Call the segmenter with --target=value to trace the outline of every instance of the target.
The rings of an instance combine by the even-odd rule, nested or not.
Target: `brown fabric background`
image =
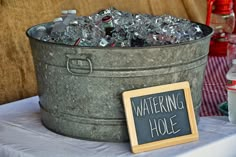
[[[118,9],[135,13],[148,13],[156,15],[159,15],[164,13],[173,15],[179,17],[190,19],[193,21],[204,23],[206,15],[206,0],[36,0],[0,0],[0,104],[17,100],[32,96],[37,94],[37,87],[34,70],[30,47],[25,32],[30,26],[49,21],[60,15],[61,10],[68,9],[76,9],[79,15],[89,15],[101,9],[104,9],[113,6]]]

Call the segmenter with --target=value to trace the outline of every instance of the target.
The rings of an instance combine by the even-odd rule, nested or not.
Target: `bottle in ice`
[[[75,20],[76,18],[76,12],[77,14],[76,10],[68,10],[67,13],[67,15],[65,15],[63,22],[66,26],[69,25],[70,22]]]
[[[46,27],[44,26],[41,26],[37,27],[33,35],[34,37],[35,38],[40,40],[47,41],[48,36]]]

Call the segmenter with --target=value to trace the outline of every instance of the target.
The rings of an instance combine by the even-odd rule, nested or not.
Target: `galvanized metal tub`
[[[128,136],[121,94],[123,91],[166,84],[184,81],[189,81],[190,83],[194,107],[197,120],[199,119],[199,112],[202,96],[202,88],[205,68],[208,54],[210,38],[213,32],[211,28],[205,25],[199,24],[204,31],[205,36],[201,39],[180,44],[169,45],[138,48],[111,48],[89,47],[76,47],[45,42],[33,38],[32,33],[38,25],[32,27],[27,30],[27,35],[30,40],[35,67],[38,86],[38,92],[40,100],[41,114],[42,122],[48,129],[64,135],[73,137],[93,140],[110,141],[128,141]]]

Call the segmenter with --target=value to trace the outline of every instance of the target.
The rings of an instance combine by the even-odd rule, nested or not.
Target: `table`
[[[40,120],[38,101],[38,96],[33,97],[14,102],[0,106],[0,157],[86,157],[90,156],[99,157],[108,157],[117,156],[121,157],[132,156],[149,156],[156,156],[167,157],[171,156],[190,157],[200,156],[202,157],[206,156],[223,157],[236,157],[236,125],[229,123],[226,117],[201,117],[198,125],[200,138],[199,141],[183,144],[151,151],[138,154],[132,154],[130,150],[130,146],[128,142],[124,143],[101,142],[93,141],[89,141],[71,138],[57,134],[46,129],[42,124]]]

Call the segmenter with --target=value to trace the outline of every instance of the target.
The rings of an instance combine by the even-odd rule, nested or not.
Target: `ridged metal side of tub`
[[[201,99],[203,80],[209,47],[209,41],[213,30],[205,25],[201,25],[206,36],[201,39],[183,44],[156,47],[136,48],[89,48],[75,47],[49,43],[43,42],[32,38],[31,34],[35,27],[30,28],[27,32],[30,41],[35,67],[38,84],[38,89],[40,100],[42,123],[51,130],[61,134],[73,137],[92,140],[113,141],[128,141],[128,136],[121,94],[123,91],[166,84],[184,81],[189,81],[190,83],[194,107],[197,119],[198,119]]]

